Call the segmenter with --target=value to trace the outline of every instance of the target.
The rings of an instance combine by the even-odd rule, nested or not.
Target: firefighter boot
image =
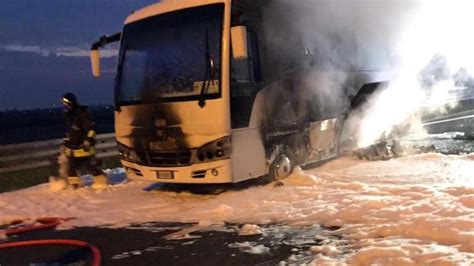
[[[94,176],[94,178],[93,182],[91,186],[91,188],[96,189],[103,189],[107,187],[108,185],[108,178],[106,175],[102,174],[100,175]]]
[[[61,191],[66,189],[68,185],[65,179],[53,176],[50,176],[49,180],[50,190],[54,192]]]
[[[74,189],[76,189],[80,187],[84,186],[84,185],[80,177],[76,176],[69,176],[68,175],[67,180],[68,185]]]

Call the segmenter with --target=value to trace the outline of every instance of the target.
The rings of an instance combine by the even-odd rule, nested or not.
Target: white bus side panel
[[[235,183],[249,179],[259,177],[265,175],[267,170],[265,155],[265,151],[261,136],[260,129],[256,128],[247,128],[238,130],[232,132],[232,141],[233,145],[232,158],[232,168],[233,182]]]
[[[232,131],[232,143],[233,147],[232,158],[232,168],[233,182],[235,183],[249,179],[259,177],[267,174],[267,168],[268,169],[262,133],[262,127],[264,96],[263,91],[260,91],[255,98],[248,128],[238,129]]]

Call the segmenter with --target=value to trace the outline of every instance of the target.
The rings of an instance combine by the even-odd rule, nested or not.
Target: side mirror
[[[98,77],[100,76],[100,55],[99,50],[91,50],[90,58],[91,60],[91,64],[93,76]]]
[[[91,48],[91,52],[90,56],[91,60],[91,64],[93,76],[98,77],[100,76],[100,57],[99,48],[101,48],[112,42],[116,42],[120,41],[121,37],[121,33],[120,32],[115,34],[108,37],[104,35],[96,42],[92,44]]]
[[[247,36],[247,28],[244,26],[236,26],[231,28],[231,36],[232,48],[233,56],[235,60],[244,60],[248,58]]]

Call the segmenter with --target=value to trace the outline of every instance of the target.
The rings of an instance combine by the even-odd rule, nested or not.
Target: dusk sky
[[[120,31],[124,20],[130,12],[158,1],[154,0],[7,0],[1,0],[0,15],[0,110],[11,109],[23,109],[46,108],[60,105],[60,98],[65,92],[70,91],[77,94],[81,103],[86,105],[103,104],[112,104],[113,79],[114,79],[116,56],[111,56],[102,60],[103,74],[98,80],[92,77],[90,68],[89,51],[91,44],[104,34],[111,34]]]

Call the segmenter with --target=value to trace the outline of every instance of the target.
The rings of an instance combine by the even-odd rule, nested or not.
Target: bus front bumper
[[[133,180],[147,181],[161,183],[201,184],[213,184],[232,183],[231,164],[231,159],[223,160],[199,164],[194,164],[189,166],[175,167],[159,167],[145,166],[123,160],[121,162],[126,171],[129,178]]]

